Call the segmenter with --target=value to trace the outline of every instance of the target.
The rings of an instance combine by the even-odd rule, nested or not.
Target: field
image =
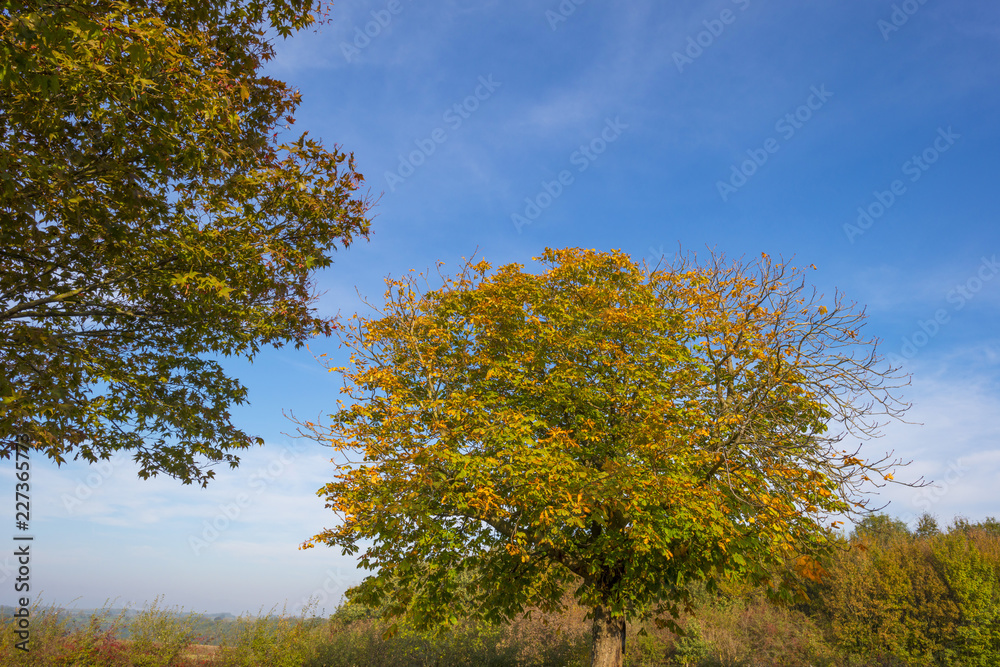
[[[625,664],[631,667],[805,667],[1000,667],[1000,524],[993,518],[974,525],[958,517],[944,532],[927,516],[914,533],[898,521],[879,515],[861,523],[816,581],[803,581],[798,597],[779,605],[761,588],[726,580],[711,594],[700,581],[687,584],[690,607],[677,621],[685,634],[676,635],[652,622],[629,625]],[[463,620],[445,632],[420,631],[403,622],[391,625],[379,619],[378,610],[346,602],[329,618],[273,612],[238,618],[228,614],[205,615],[161,608],[158,600],[141,610],[111,609],[76,611],[36,606],[31,611],[30,652],[16,650],[16,620],[10,607],[0,609],[0,665],[44,667],[572,667],[589,665],[589,627],[585,609],[576,606],[568,592],[561,613],[527,613],[502,626]]]
[[[570,604],[562,614],[533,614],[504,627],[465,623],[440,636],[402,628],[393,636],[386,636],[386,625],[368,617],[368,611],[344,605],[329,619],[272,615],[222,619],[161,609],[155,604],[139,612],[99,610],[86,617],[52,608],[33,609],[31,652],[14,651],[9,615],[3,630],[0,664],[54,667],[216,667],[299,667],[412,667],[436,665],[480,667],[535,666],[558,667],[588,664],[589,627],[584,610]],[[797,660],[833,655],[811,622],[799,613],[759,601],[756,605],[738,609],[703,603],[704,618],[688,622],[690,636],[682,639],[650,623],[631,625],[627,666],[673,665],[804,664]],[[750,638],[757,630],[767,632],[761,643]],[[768,662],[747,663],[765,656]],[[812,664],[836,664],[828,660]]]

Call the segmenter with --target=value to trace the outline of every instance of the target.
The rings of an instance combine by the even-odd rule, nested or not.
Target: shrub
[[[133,667],[170,667],[179,663],[182,656],[194,637],[193,625],[196,619],[195,614],[183,614],[180,610],[173,612],[159,607],[160,599],[158,596],[151,605],[133,618],[128,625],[128,634],[133,656]]]
[[[220,643],[219,649],[212,664],[221,667],[256,667],[261,664],[270,667],[300,667],[314,657],[316,651],[318,630],[316,622],[307,619],[305,610],[300,617],[291,618],[284,615],[260,614],[256,617],[242,616],[235,621],[233,626]]]
[[[9,617],[0,618],[0,664],[28,667],[50,667],[59,657],[69,633],[66,615],[60,613],[56,607],[43,607],[40,598],[36,600],[29,610],[30,628],[29,652],[19,650],[14,646],[19,639],[16,633],[18,629],[16,619]]]

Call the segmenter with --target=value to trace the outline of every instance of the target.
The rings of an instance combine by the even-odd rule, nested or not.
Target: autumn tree
[[[816,591],[816,610],[841,648],[863,664],[901,664],[986,667],[1000,665],[1000,534],[990,530],[991,519],[974,525],[960,518],[946,531],[941,531],[932,517],[925,514],[920,522],[925,528],[910,534],[905,525],[885,515],[869,517],[852,534],[848,548],[840,551],[830,560],[829,575]]]
[[[593,614],[593,665],[621,665],[627,619],[653,614],[667,622],[685,600],[688,582],[701,581],[711,589],[726,577],[761,582],[780,570],[791,574],[769,582],[775,593],[791,597],[797,578],[820,576],[819,556],[833,548],[832,517],[866,512],[870,484],[885,485],[897,460],[863,460],[857,447],[840,449],[844,437],[875,435],[883,423],[907,408],[894,395],[900,379],[876,355],[877,341],[862,336],[864,313],[838,295],[828,302],[806,287],[802,271],[764,256],[752,263],[681,256],[667,267],[640,267],[622,252],[545,250],[539,274],[512,263],[494,271],[487,261],[470,262],[435,288],[415,274],[388,280],[384,303],[370,316],[355,316],[337,332],[352,356],[341,368],[346,399],[325,424],[302,422],[302,432],[328,444],[338,453],[336,478],[319,492],[341,521],[304,544],[338,546],[374,573],[353,591],[353,599],[429,626],[453,623],[459,614],[502,622],[529,608],[557,609],[567,586]]]
[[[204,484],[217,463],[238,464],[237,451],[259,441],[231,424],[230,407],[246,400],[246,388],[224,372],[217,359],[234,354],[250,359],[264,346],[301,345],[313,335],[331,333],[333,321],[314,312],[314,272],[330,265],[332,252],[369,232],[368,201],[356,193],[363,180],[351,156],[307,137],[287,134],[301,96],[287,84],[263,74],[262,67],[275,54],[273,40],[322,21],[324,8],[314,0],[187,1],[183,0],[85,0],[81,2],[0,2],[0,442],[27,436],[35,448],[59,463],[75,456],[93,462],[119,451],[132,451],[144,477],[161,473]]]

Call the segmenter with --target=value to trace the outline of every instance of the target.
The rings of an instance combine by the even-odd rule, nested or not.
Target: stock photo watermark
[[[849,242],[853,244],[856,238],[867,231],[903,196],[908,192],[907,182],[916,183],[939,160],[942,155],[950,150],[961,137],[950,126],[946,129],[938,127],[936,138],[924,149],[907,160],[901,167],[902,174],[907,177],[906,181],[897,178],[891,182],[886,190],[873,190],[873,199],[866,204],[858,207],[855,224],[845,223],[843,228]]]
[[[576,11],[578,7],[584,4],[587,0],[562,0],[555,10],[546,10],[545,17],[552,31],[556,31],[560,24],[566,22]]]
[[[917,509],[923,512],[927,512],[945,496],[965,475],[969,469],[960,458],[950,462],[941,483],[934,483],[922,488],[918,496],[912,502]]]
[[[805,102],[781,117],[775,122],[774,127],[780,138],[770,137],[764,141],[761,147],[746,149],[747,159],[731,165],[729,179],[717,181],[716,188],[723,202],[728,202],[730,196],[746,185],[753,176],[769,161],[770,157],[778,152],[782,145],[781,141],[789,141],[813,118],[815,113],[824,107],[833,95],[824,85],[810,87],[810,93]]]
[[[930,514],[932,509],[964,478],[970,469],[961,457],[949,461],[942,479],[921,488],[917,496],[910,500],[911,506],[917,509],[906,512],[898,518],[908,525],[918,522],[922,515]]]
[[[83,479],[79,479],[72,494],[63,493],[60,498],[66,511],[72,514],[92,496],[95,490],[102,486],[114,473],[114,464],[108,460],[102,460],[92,466],[92,470]]]
[[[884,41],[888,42],[892,34],[900,30],[927,2],[927,0],[905,0],[898,4],[893,4],[891,13],[887,19],[878,19],[876,26],[882,35]]]
[[[290,449],[286,446],[279,456],[250,475],[248,483],[248,491],[237,494],[227,502],[219,504],[216,514],[211,520],[205,518],[200,534],[188,536],[188,544],[197,557],[212,544],[242,516],[245,510],[249,509],[270,484],[284,474],[295,458]]]
[[[561,196],[575,181],[574,172],[569,169],[562,169],[551,182],[543,179],[540,184],[540,188],[536,195],[524,198],[525,205],[522,211],[511,214],[512,224],[520,235],[524,226],[531,224]],[[582,174],[606,151],[611,144],[617,141],[629,125],[621,121],[619,116],[614,119],[607,118],[601,132],[589,142],[581,145],[569,155],[569,164],[576,167],[576,173]]]
[[[990,282],[1000,273],[1000,264],[995,254],[991,257],[983,257],[979,266],[972,276],[952,288],[946,295],[946,302],[952,305],[951,309],[938,308],[931,317],[925,320],[918,320],[914,329],[909,335],[904,336],[898,353],[888,355],[888,362],[895,367],[901,367],[904,361],[913,359],[919,351],[928,345],[952,319],[953,314],[960,311]]]
[[[728,8],[722,10],[716,18],[708,19],[701,22],[705,29],[688,36],[686,46],[680,51],[674,51],[672,56],[679,73],[683,73],[685,68],[703,55],[705,51],[715,44],[729,26],[736,22],[738,14]],[[750,5],[750,0],[732,0],[733,4],[737,5],[741,12],[746,10]]]
[[[324,609],[327,604],[339,605],[340,599],[346,590],[358,583],[359,573],[357,569],[349,569],[336,567],[326,569],[326,577],[322,584],[315,589],[307,596],[303,598],[293,607],[293,611],[302,614],[309,610]]]
[[[19,435],[13,438],[14,465],[15,471],[14,515],[14,526],[18,532],[12,538],[15,544],[9,575],[15,575],[13,588],[15,605],[12,622],[15,636],[14,646],[17,650],[28,652],[31,632],[31,602],[30,598],[31,584],[31,565],[33,536],[27,533],[30,529],[31,495],[31,466],[28,446],[30,442],[27,436]],[[8,578],[7,568],[5,563],[4,579]]]
[[[395,17],[404,11],[405,6],[402,0],[389,0],[382,9],[370,11],[372,19],[365,23],[363,27],[355,27],[353,39],[351,42],[340,42],[340,48],[342,53],[348,63],[353,62],[361,53],[366,48],[389,27]]]
[[[434,128],[426,137],[414,140],[415,149],[406,154],[398,154],[399,163],[395,171],[386,171],[384,175],[387,184],[392,192],[416,172],[436,151],[439,146],[449,139],[447,128],[455,132],[480,108],[481,104],[491,98],[495,91],[502,86],[502,82],[495,81],[492,74],[478,77],[478,85],[470,95],[446,109],[441,117],[445,127]]]

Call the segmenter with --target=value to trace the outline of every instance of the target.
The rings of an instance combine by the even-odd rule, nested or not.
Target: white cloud
[[[947,523],[957,514],[980,520],[990,514],[1000,514],[1000,486],[996,483],[1000,476],[1000,398],[995,386],[995,378],[986,373],[970,374],[922,372],[918,370],[908,394],[913,406],[906,419],[920,424],[893,424],[887,427],[885,438],[865,445],[869,456],[889,448],[902,458],[913,461],[912,465],[899,469],[896,480],[915,481],[922,477],[935,485],[914,489],[891,484],[881,491],[881,498],[893,501],[886,511],[891,514],[912,519],[926,511],[937,515]]]

